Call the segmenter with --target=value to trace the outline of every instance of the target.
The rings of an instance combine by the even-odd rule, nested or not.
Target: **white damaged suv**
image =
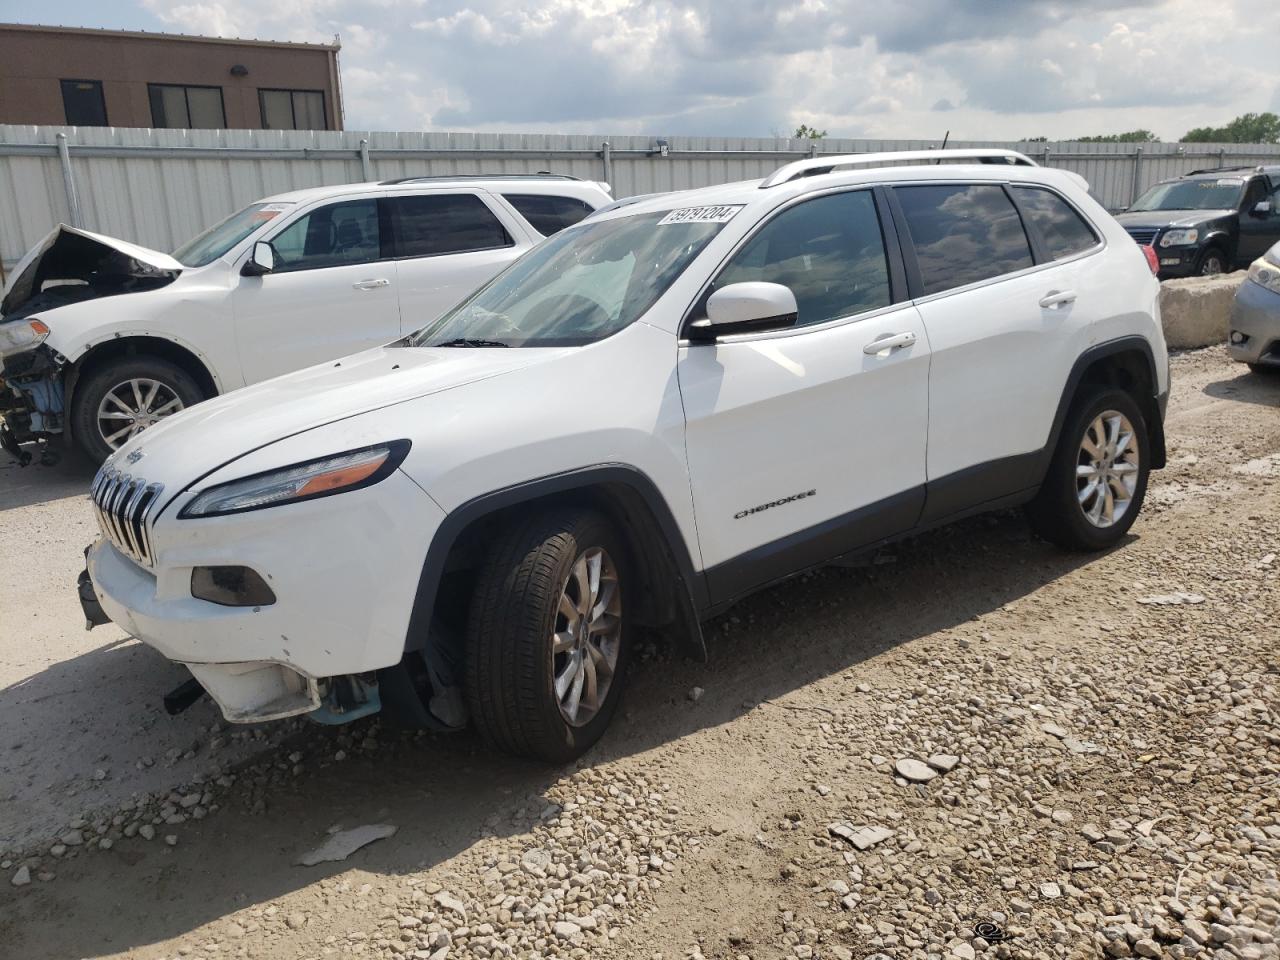
[[[1018,153],[970,150],[804,159],[764,180],[618,202],[547,240],[439,320],[393,344],[320,365],[201,404],[135,437],[106,462],[92,487],[103,536],[91,547],[81,593],[90,622],[108,618],[189,670],[231,721],[254,721],[303,714],[331,724],[383,710],[406,722],[453,730],[471,722],[500,749],[559,762],[580,754],[601,735],[617,706],[637,625],[669,629],[690,654],[703,655],[700,622],[756,589],[831,560],[972,513],[1024,503],[1036,531],[1070,549],[1099,550],[1120,543],[1141,508],[1149,470],[1163,466],[1168,367],[1151,262],[1073,174],[1039,167]]]
[[[541,173],[537,175],[428,177],[311,188],[265,198],[238,211],[169,254],[63,225],[56,228],[16,266],[0,303],[0,446],[25,463],[32,455],[21,444],[58,437],[73,439],[97,463],[137,433],[183,408],[252,383],[397,339],[437,317],[544,238],[611,202],[608,185]]]

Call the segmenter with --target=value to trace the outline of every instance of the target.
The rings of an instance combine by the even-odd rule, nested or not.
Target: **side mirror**
[[[253,247],[250,258],[244,264],[241,273],[246,276],[261,276],[273,272],[275,268],[275,252],[273,246],[268,241],[256,241]]]
[[[1272,205],[1270,201],[1260,201],[1253,207],[1252,212],[1255,216],[1268,216],[1272,211]]]
[[[687,330],[688,340],[695,342],[714,342],[718,337],[739,334],[788,328],[794,326],[798,318],[798,308],[794,293],[786,286],[774,283],[753,281],[731,284],[714,292],[706,303],[707,317],[691,323]]]

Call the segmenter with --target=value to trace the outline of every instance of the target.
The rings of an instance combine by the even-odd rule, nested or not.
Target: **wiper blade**
[[[440,347],[507,347],[510,345],[504,342],[484,339],[470,338],[458,338],[449,341],[433,344],[431,346]]]

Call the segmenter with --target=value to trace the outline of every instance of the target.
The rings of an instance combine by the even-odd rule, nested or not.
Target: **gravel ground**
[[[163,669],[134,643],[90,644],[65,609],[86,520],[83,500],[23,494],[0,514],[5,568],[24,570],[29,587],[4,578],[2,732],[1,783],[7,854],[0,854],[0,953],[17,957],[262,958],[747,958],[1206,957],[1251,960],[1280,957],[1280,411],[1280,381],[1253,377],[1212,349],[1174,357],[1169,469],[1154,477],[1145,512],[1124,546],[1104,556],[1067,556],[1033,539],[1016,513],[976,519],[895,547],[855,567],[823,570],[756,596],[709,625],[710,664],[688,664],[647,648],[632,673],[625,710],[604,742],[578,766],[558,772],[493,756],[472,738],[395,734],[372,720],[337,729],[282,724],[267,734],[232,730],[211,715],[154,716],[140,698]],[[338,862],[303,868],[297,859],[339,831],[373,823],[398,830]],[[65,686],[62,706],[29,695],[51,675]],[[38,646],[8,627],[37,622]],[[35,538],[29,561],[14,535]],[[166,765],[172,742],[188,748]]]

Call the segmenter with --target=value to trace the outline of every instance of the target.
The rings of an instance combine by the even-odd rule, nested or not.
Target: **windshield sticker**
[[[1235,187],[1243,185],[1243,181],[1238,179],[1218,179],[1216,182],[1216,186],[1223,187]]]
[[[663,225],[687,223],[725,223],[732,219],[743,205],[719,205],[682,208],[673,210],[657,223]]]

